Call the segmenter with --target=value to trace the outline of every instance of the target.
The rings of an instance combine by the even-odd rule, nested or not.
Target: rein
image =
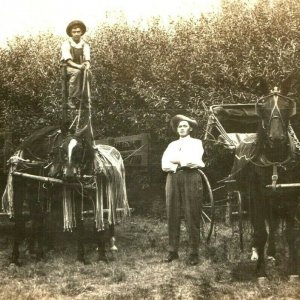
[[[252,158],[248,160],[254,165],[258,167],[265,168],[265,167],[276,166],[281,167],[285,169],[286,169],[285,165],[289,163],[292,159],[292,156],[288,155],[290,156],[285,160],[281,162],[272,162],[268,160],[265,156],[261,156],[260,158],[261,164],[257,162],[255,162]]]

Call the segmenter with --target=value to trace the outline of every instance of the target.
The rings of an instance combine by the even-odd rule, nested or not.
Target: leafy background
[[[159,19],[151,19],[146,29],[128,25],[125,19],[114,25],[102,24],[86,37],[92,48],[92,70],[93,74],[92,91],[93,115],[96,135],[100,137],[126,135],[148,131],[161,141],[169,140],[170,133],[168,121],[175,113],[188,111],[188,114],[198,119],[202,128],[205,123],[203,102],[207,105],[218,103],[246,103],[257,99],[259,92],[256,88],[260,78],[265,78],[272,87],[279,84],[286,76],[299,69],[299,48],[300,2],[296,0],[260,0],[252,7],[239,0],[223,0],[221,13],[202,15],[197,18],[172,21],[168,29],[160,25]],[[2,69],[0,79],[1,127],[8,128],[13,132],[16,140],[25,136],[37,127],[59,121],[61,113],[61,89],[59,59],[61,39],[48,31],[37,36],[25,37],[19,36],[9,41],[9,47],[0,49],[0,61]]]

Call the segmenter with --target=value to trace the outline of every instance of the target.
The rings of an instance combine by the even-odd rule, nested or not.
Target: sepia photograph
[[[2,0],[0,12],[1,33],[0,38],[0,230],[0,299],[11,300],[81,299],[120,300],[261,299],[300,299],[300,0],[108,0]]]

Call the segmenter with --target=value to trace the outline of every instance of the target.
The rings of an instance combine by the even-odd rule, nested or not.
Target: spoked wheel
[[[230,219],[231,225],[233,228],[236,224],[238,229],[240,248],[242,252],[244,249],[244,241],[245,221],[245,216],[247,213],[243,208],[242,197],[240,191],[236,190],[229,192],[228,199],[229,197]]]
[[[213,194],[210,183],[207,177],[203,171],[199,170],[203,180],[204,191],[204,195],[202,204],[200,232],[201,236],[202,239],[206,241],[206,243],[209,243],[210,241],[214,226],[215,216],[215,211]]]

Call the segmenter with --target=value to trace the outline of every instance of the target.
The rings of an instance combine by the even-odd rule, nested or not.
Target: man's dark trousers
[[[168,222],[169,244],[169,252],[178,252],[180,233],[180,227],[182,212],[182,208],[184,211],[186,225],[189,237],[190,254],[198,255],[198,252],[200,240],[200,224],[203,193],[202,179],[200,173],[197,169],[185,169],[167,175],[166,186],[166,198]]]

